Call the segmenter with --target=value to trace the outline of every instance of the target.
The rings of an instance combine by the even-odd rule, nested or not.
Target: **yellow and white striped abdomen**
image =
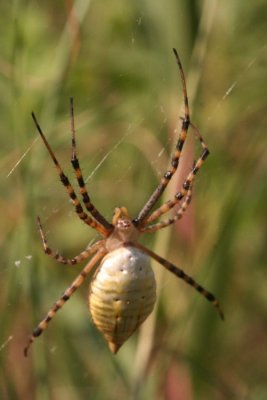
[[[91,283],[89,298],[89,308],[95,325],[104,336],[108,343],[110,350],[115,354],[122,345],[148,316],[152,312],[156,298],[156,284],[154,274],[150,265],[150,258],[145,254],[139,250],[133,247],[120,247],[107,254],[103,259]]]

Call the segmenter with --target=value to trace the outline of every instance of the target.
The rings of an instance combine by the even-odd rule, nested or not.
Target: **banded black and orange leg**
[[[164,191],[168,185],[172,177],[176,171],[178,167],[182,151],[187,135],[188,130],[190,123],[190,118],[187,91],[185,77],[181,62],[176,49],[173,50],[179,70],[182,84],[183,95],[184,101],[184,116],[182,119],[182,127],[178,139],[174,153],[171,160],[171,167],[163,176],[160,183],[148,200],[145,205],[139,213],[137,217],[133,221],[134,225],[139,228],[145,225],[147,221],[147,217],[153,207]]]
[[[73,97],[70,100],[70,113],[71,121],[72,143],[72,155],[71,162],[74,169],[77,181],[79,185],[81,195],[82,195],[83,202],[86,208],[91,214],[95,219],[97,221],[106,228],[107,231],[111,232],[114,228],[113,225],[108,222],[104,217],[96,208],[91,201],[87,190],[85,184],[76,153],[76,142],[75,131],[74,116],[74,112]]]
[[[44,251],[46,254],[55,259],[60,263],[62,264],[73,265],[77,264],[85,260],[91,255],[97,251],[100,247],[104,245],[104,239],[97,242],[87,248],[79,254],[71,259],[66,258],[58,253],[57,251],[54,251],[48,246],[46,238],[42,227],[41,222],[39,217],[37,217],[37,224],[39,231]]]
[[[196,290],[210,302],[212,303],[217,310],[221,318],[224,319],[224,315],[219,302],[215,296],[200,285],[191,277],[189,276],[182,270],[173,264],[158,255],[149,249],[138,243],[134,243],[128,242],[130,243],[125,243],[125,246],[130,246],[135,247],[139,249],[154,259],[168,270],[191,286]]]
[[[106,250],[100,249],[92,258],[81,272],[69,287],[54,305],[48,312],[45,318],[37,325],[29,339],[28,343],[24,349],[24,355],[26,356],[28,355],[28,351],[31,345],[36,338],[40,336],[47,327],[49,323],[55,315],[64,305],[78,288],[81,286],[85,279],[92,269],[101,259],[106,253]]]
[[[49,144],[36,118],[34,113],[32,113],[32,116],[37,129],[50,155],[54,163],[59,175],[60,179],[62,183],[65,187],[74,207],[76,212],[80,219],[88,225],[97,230],[101,235],[105,237],[109,235],[109,231],[101,224],[94,220],[85,213],[79,200],[77,197],[75,192],[68,178],[64,173]]]
[[[209,154],[209,150],[200,133],[196,127],[192,124],[190,124],[194,131],[196,136],[200,142],[202,148],[202,152],[200,156],[196,162],[194,162],[192,169],[189,173],[184,182],[180,191],[176,193],[173,199],[168,201],[154,211],[151,215],[147,217],[146,222],[147,224],[152,222],[161,216],[169,211],[177,204],[187,195],[190,188],[192,189],[192,185],[196,175],[202,166]],[[181,216],[177,216],[171,223],[181,218],[182,214]],[[142,232],[146,232],[146,226],[143,230],[141,227]],[[163,224],[162,227],[170,225]]]
[[[151,233],[161,229],[168,226],[181,219],[186,211],[191,201],[192,195],[192,184],[191,184],[183,201],[179,208],[175,213],[173,217],[171,217],[167,220],[156,223],[155,224],[147,225],[139,230],[143,233]]]

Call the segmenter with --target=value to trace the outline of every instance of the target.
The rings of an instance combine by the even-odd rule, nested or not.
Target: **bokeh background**
[[[0,302],[0,399],[65,399],[166,399],[171,400],[214,399],[263,400],[267,398],[267,268],[266,258],[267,132],[267,0],[202,0],[145,0],[141,1],[109,0],[94,1],[84,0],[47,1],[17,0],[0,3],[0,124],[1,158],[0,277],[1,281]],[[34,110],[47,137],[70,178],[74,177],[70,164],[71,153],[69,111],[69,97],[74,96],[79,157],[92,199],[107,218],[111,218],[115,206],[126,205],[132,217],[137,214],[165,171],[180,127],[179,117],[182,113],[181,83],[171,47],[176,47],[182,59],[187,79],[192,119],[201,131],[212,152],[200,173],[194,188],[194,198],[184,219],[172,227],[144,238],[143,243],[182,268],[215,294],[220,299],[226,318],[221,322],[212,306],[193,290],[159,266],[153,264],[158,282],[158,301],[154,313],[142,327],[122,348],[116,356],[111,355],[103,339],[92,324],[87,308],[87,283],[78,291],[33,346],[27,359],[23,358],[23,348],[32,329],[82,268],[59,265],[43,253],[35,222],[36,216],[41,216],[51,247],[70,257],[80,252],[96,235],[78,220],[46,150],[38,137],[30,115]],[[192,132],[186,145],[180,170],[164,198],[169,199],[180,186],[182,179],[201,150]]]

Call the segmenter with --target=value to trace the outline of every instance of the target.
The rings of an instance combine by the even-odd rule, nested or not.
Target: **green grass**
[[[0,29],[1,207],[0,232],[1,260],[0,399],[42,399],[174,399],[265,399],[267,395],[266,370],[267,349],[266,332],[267,299],[266,288],[266,77],[266,2],[262,0],[227,2],[210,1],[198,2],[180,0],[132,2],[122,1],[76,1],[71,12],[71,2],[39,2],[19,0],[0,4]],[[50,245],[68,257],[78,253],[97,235],[80,223],[73,210],[44,147],[38,137],[30,115],[34,110],[47,137],[69,177],[74,178],[70,165],[71,150],[69,112],[69,97],[74,96],[79,159],[93,200],[107,218],[111,220],[114,207],[125,205],[133,217],[137,214],[165,171],[177,134],[181,112],[181,86],[172,48],[177,47],[186,72],[192,116],[210,148],[211,154],[196,180],[193,201],[185,217],[175,226],[144,239],[147,246],[185,270],[219,298],[225,313],[225,323],[221,322],[212,307],[195,292],[159,266],[154,266],[158,282],[158,302],[154,314],[114,357],[92,324],[87,309],[87,284],[78,291],[33,346],[28,359],[23,358],[23,348],[33,328],[78,273],[79,269],[60,265],[43,254],[35,222],[36,216],[40,214]],[[182,169],[184,176],[199,151],[192,134],[186,146]],[[183,178],[179,173],[164,198],[169,199]]]

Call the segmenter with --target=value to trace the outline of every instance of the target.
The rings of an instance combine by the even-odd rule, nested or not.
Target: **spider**
[[[181,62],[176,49],[173,49],[179,71],[182,84],[184,111],[184,115],[181,119],[181,129],[169,169],[164,174],[160,182],[135,219],[130,219],[128,212],[125,207],[115,208],[112,223],[108,222],[93,204],[87,191],[76,153],[76,139],[75,134],[73,98],[70,99],[70,110],[72,141],[72,156],[71,161],[79,187],[82,203],[78,198],[71,183],[63,171],[38,122],[33,112],[32,116],[36,127],[52,159],[62,183],[65,187],[79,218],[86,224],[98,232],[102,238],[71,259],[66,258],[50,248],[47,242],[39,217],[36,218],[44,252],[62,264],[75,265],[91,257],[89,261],[69,287],[50,309],[45,317],[33,331],[24,350],[24,355],[27,356],[29,348],[35,339],[41,335],[55,315],[64,305],[85,280],[87,276],[97,264],[100,264],[96,270],[89,287],[89,307],[94,324],[104,336],[112,353],[116,353],[122,345],[133,333],[148,316],[152,312],[156,298],[156,287],[154,275],[150,265],[150,258],[155,260],[177,277],[189,284],[215,306],[221,318],[224,318],[220,305],[215,296],[196,282],[182,270],[138,242],[138,238],[145,233],[152,233],[170,225],[182,218],[191,200],[193,183],[196,175],[209,154],[208,148],[198,130],[190,121],[188,98],[185,78]],[[202,148],[202,152],[185,179],[180,189],[173,198],[153,211],[152,209],[163,193],[177,169],[190,125],[198,139]],[[155,222],[158,218],[172,209],[177,204],[179,205],[173,216],[166,220]]]

